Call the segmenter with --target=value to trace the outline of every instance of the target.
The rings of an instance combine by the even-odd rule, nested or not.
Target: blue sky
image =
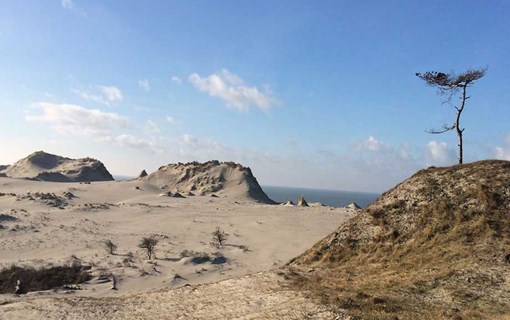
[[[0,128],[0,164],[11,163],[38,149],[71,157],[91,156],[102,160],[113,174],[135,175],[144,168],[151,172],[164,164],[181,161],[232,160],[251,167],[261,184],[363,191],[383,191],[425,166],[454,164],[456,160],[456,135],[452,132],[441,135],[428,135],[425,130],[453,121],[454,112],[414,74],[429,70],[462,72],[469,68],[489,66],[488,74],[469,90],[471,96],[462,119],[465,130],[465,160],[470,161],[491,158],[510,159],[510,1],[137,1],[25,0],[0,3]]]

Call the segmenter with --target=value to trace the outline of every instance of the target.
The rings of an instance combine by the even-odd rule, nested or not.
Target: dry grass
[[[298,289],[308,291],[311,296],[339,312],[366,319],[502,319],[510,317],[510,285],[508,276],[510,247],[510,164],[504,161],[492,161],[460,166],[422,171],[384,195],[375,203],[290,264],[289,275]]]

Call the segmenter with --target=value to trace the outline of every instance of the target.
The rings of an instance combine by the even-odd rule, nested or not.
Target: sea
[[[295,204],[302,195],[307,202],[319,202],[325,205],[335,207],[344,207],[353,202],[364,208],[376,200],[381,195],[377,193],[372,193],[348,191],[329,190],[302,188],[285,187],[275,186],[262,186],[262,188],[269,198],[277,202],[284,202],[291,199]]]

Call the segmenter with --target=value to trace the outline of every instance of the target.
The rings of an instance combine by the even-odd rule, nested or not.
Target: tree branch
[[[427,133],[432,134],[441,134],[452,130],[456,128],[456,125],[454,124],[450,126],[445,124],[444,124],[440,130],[436,129],[431,129],[426,131]]]

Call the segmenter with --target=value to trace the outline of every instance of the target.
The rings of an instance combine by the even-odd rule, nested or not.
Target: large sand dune
[[[241,197],[239,198],[248,197],[261,203],[274,203],[264,192],[253,175],[250,169],[239,164],[228,162],[210,161],[205,163],[194,162],[186,163],[171,164],[161,167],[155,172],[140,179],[163,189],[173,192],[178,192],[183,194],[206,195],[217,194],[232,198]]]
[[[101,162],[92,158],[72,159],[51,154],[41,151],[37,151],[11,165],[7,166],[0,166],[0,173],[8,177],[17,178],[25,178],[43,181],[69,182],[90,181],[108,181],[113,180],[112,176]]]

